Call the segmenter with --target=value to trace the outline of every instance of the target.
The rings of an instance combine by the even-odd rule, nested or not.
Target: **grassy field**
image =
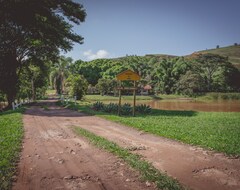
[[[137,101],[146,100],[151,100],[172,99],[183,98],[186,96],[180,95],[174,95],[176,94],[168,95],[162,94],[157,96],[153,95],[137,95],[136,98]],[[115,102],[119,100],[119,97],[110,96],[92,95],[87,95],[83,98],[87,101],[90,102],[100,101],[104,101],[108,102],[113,101]],[[133,100],[133,96],[131,95],[127,96],[122,96],[122,99],[123,101],[126,100],[128,101]]]
[[[107,119],[113,121],[147,132],[157,135],[177,140],[188,144],[197,145],[208,149],[217,151],[225,153],[229,155],[233,155],[240,156],[240,113],[236,112],[206,112],[184,111],[174,111],[156,110],[152,110],[152,113],[148,115],[138,115],[135,117],[123,116],[119,116],[105,113],[101,112],[97,112],[90,109],[90,105],[85,102],[79,102],[80,104],[75,109],[81,110],[87,113],[99,116]],[[69,107],[74,108],[74,105],[70,105]]]
[[[19,156],[19,153],[21,149],[21,143],[23,135],[23,133],[22,114],[20,113],[24,110],[19,110],[15,111],[10,111],[4,112],[0,114],[0,188],[1,190],[10,189],[11,183],[11,179],[15,172],[15,164]]]
[[[78,135],[85,136],[89,140],[95,145],[100,148],[102,148],[110,152],[124,160],[127,163],[133,168],[140,172],[142,178],[146,181],[154,182],[158,188],[159,189],[173,190],[177,190],[186,189],[180,185],[178,181],[170,177],[156,169],[153,165],[146,161],[142,159],[139,155],[131,153],[131,152],[117,145],[117,144],[107,140],[107,139],[97,136],[94,134],[86,130],[82,129],[78,127],[73,127],[73,129]]]
[[[229,57],[229,61],[233,64],[239,67],[240,63],[240,45],[236,45],[238,46],[233,46],[221,47],[216,49],[212,49],[201,51],[198,52],[201,53],[208,53],[217,54],[222,56]]]

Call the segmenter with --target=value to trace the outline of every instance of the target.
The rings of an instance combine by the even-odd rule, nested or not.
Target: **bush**
[[[104,106],[103,102],[102,102],[96,101],[98,102],[93,103],[92,108],[93,109],[96,111],[103,111],[104,107]]]
[[[136,112],[138,112],[142,114],[146,114],[151,113],[151,107],[150,106],[145,104],[140,104],[142,105],[137,105],[136,108]]]
[[[126,103],[122,105],[121,108],[121,114],[124,115],[131,115],[132,113],[132,108],[130,104],[128,103]]]
[[[118,104],[112,103],[111,103],[107,105],[104,105],[103,110],[104,111],[110,113],[117,113],[118,111]]]
[[[88,84],[86,80],[83,76],[79,75],[71,75],[67,80],[65,86],[66,84],[66,89],[68,93],[72,96],[76,96],[77,100],[81,100],[86,93],[87,91]]]
[[[118,112],[118,104],[116,103],[110,103],[105,105],[103,102],[98,101],[94,103],[93,102],[92,108],[93,110],[98,111],[102,111],[104,112],[117,114]],[[121,106],[120,111],[121,115],[132,115],[133,109],[133,108],[130,103],[126,103]],[[147,105],[143,104],[136,106],[136,112],[140,113],[141,114],[147,114],[151,113],[151,107]]]

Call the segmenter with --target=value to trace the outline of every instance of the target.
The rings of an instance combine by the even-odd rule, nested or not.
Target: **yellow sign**
[[[136,73],[130,70],[127,70],[117,75],[117,80],[123,81],[126,80],[130,80],[135,81],[140,80],[140,76]]]

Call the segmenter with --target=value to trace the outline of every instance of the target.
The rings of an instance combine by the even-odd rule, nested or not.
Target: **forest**
[[[116,87],[120,85],[116,79],[116,75],[128,69],[132,70],[140,75],[141,79],[138,83],[139,90],[146,85],[150,85],[152,88],[151,94],[181,94],[191,96],[201,95],[207,92],[239,92],[240,88],[240,71],[228,61],[227,57],[223,57],[215,54],[201,54],[195,53],[188,57],[156,56],[152,55],[140,56],[135,55],[112,59],[98,59],[91,61],[86,61],[78,60],[74,62],[71,58],[67,58],[62,56],[55,62],[49,61],[39,65],[30,62],[28,66],[24,67],[19,75],[18,92],[17,90],[16,99],[22,99],[31,98],[29,99],[43,98],[47,89],[55,89],[58,94],[67,94],[70,96],[77,96],[77,99],[81,99],[86,94],[116,94]],[[4,99],[4,94],[1,92],[1,99]],[[128,82],[126,86],[131,84]]]

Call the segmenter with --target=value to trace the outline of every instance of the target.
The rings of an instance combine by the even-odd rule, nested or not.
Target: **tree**
[[[101,95],[110,94],[108,93],[113,92],[114,96],[116,95],[117,91],[116,92],[116,87],[119,85],[117,80],[115,79],[106,79],[102,78],[100,79],[99,79],[97,84],[96,86],[98,90],[101,94]]]
[[[18,79],[23,66],[27,61],[28,59],[33,58],[39,60],[43,60],[47,57],[52,60],[56,60],[60,50],[69,51],[72,47],[73,42],[82,43],[84,38],[74,33],[73,34],[72,26],[68,21],[78,24],[84,21],[86,14],[83,6],[71,0],[27,0],[23,1],[9,0],[2,0],[0,3],[0,68],[0,88],[7,96],[9,106],[16,96]]]
[[[186,74],[182,75],[177,83],[177,91],[183,94],[185,94],[191,96],[192,96],[202,91],[203,85],[204,85],[204,81],[202,81],[202,79],[200,75],[189,70],[189,71],[186,72]]]
[[[79,75],[70,75],[66,81],[66,88],[70,95],[72,96],[76,96],[77,100],[81,100],[86,93],[87,91],[88,85],[87,81],[83,76]]]
[[[101,65],[102,65],[104,60],[95,60],[88,62],[84,62],[81,60],[77,60],[79,61],[76,61],[70,70],[72,70],[73,72],[74,73],[77,73],[84,76],[84,77],[88,82],[90,84],[94,86],[96,85],[99,78],[101,78]],[[73,68],[76,69],[73,71],[73,69]]]
[[[165,59],[165,58],[157,64],[156,63],[155,68],[152,72],[153,77],[154,76],[153,80],[154,80],[156,85],[157,85],[159,90],[163,93],[169,94],[171,93],[175,93],[176,89],[176,86],[177,82],[181,76],[182,75],[184,75],[189,68],[189,67],[188,63],[183,59],[185,58],[171,58]]]
[[[219,77],[223,75],[223,71],[226,67],[228,65],[228,61],[227,58],[218,55],[212,54],[200,54],[196,59],[192,66],[194,72],[200,74],[200,75],[205,82],[205,87],[206,85],[205,91],[215,91],[215,83],[218,79]]]
[[[61,56],[58,60],[53,66],[52,68],[52,72],[50,74],[50,79],[52,86],[56,91],[58,94],[62,94],[64,91],[64,84],[65,80],[69,74],[69,70],[68,69],[72,63],[72,59],[70,57],[66,58],[63,56]]]
[[[46,63],[38,63],[37,65],[35,61],[34,65],[31,60],[30,60],[28,65],[25,65],[22,69],[22,71],[19,76],[18,84],[18,88],[17,99],[22,99],[31,98],[34,100],[41,97],[45,95],[45,90],[46,92],[49,83],[48,80],[49,70],[49,66],[46,61]]]

